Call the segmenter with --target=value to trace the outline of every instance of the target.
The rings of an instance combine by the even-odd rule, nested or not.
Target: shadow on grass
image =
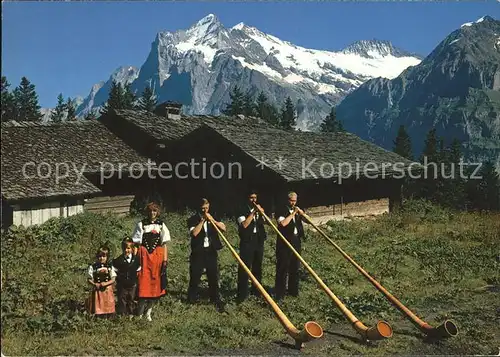
[[[337,332],[326,330],[322,331],[326,334],[343,338],[343,339],[347,339],[355,343],[366,345],[367,345],[367,343],[358,337],[352,336],[353,335],[348,335]]]
[[[403,330],[395,330],[394,333],[396,335],[401,335],[405,336],[414,337],[418,339],[423,339],[424,337],[422,334],[413,330],[405,329],[401,329]]]
[[[294,352],[297,354],[301,353],[300,352],[295,346],[295,343],[291,342],[279,341],[274,341],[271,343],[283,349],[287,350],[287,354]]]

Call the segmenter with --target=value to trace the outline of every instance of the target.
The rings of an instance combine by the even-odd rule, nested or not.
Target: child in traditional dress
[[[91,264],[88,269],[88,282],[93,286],[93,290],[91,294],[90,305],[90,313],[104,316],[115,313],[115,299],[112,285],[115,283],[116,274],[110,262],[110,249],[104,246],[101,246],[96,253],[96,259],[95,263]]]
[[[135,306],[135,300],[137,285],[137,272],[141,269],[139,256],[133,254],[134,246],[134,241],[130,238],[125,238],[122,242],[122,252],[124,253],[113,261],[113,267],[116,273],[117,289],[117,298],[118,302],[117,309],[118,314],[123,315],[128,315],[132,316],[134,314]]]

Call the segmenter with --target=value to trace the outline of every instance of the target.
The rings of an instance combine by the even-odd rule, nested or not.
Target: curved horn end
[[[376,325],[372,327],[367,330],[365,335],[367,340],[371,340],[372,341],[386,339],[392,337],[393,333],[392,327],[386,322],[384,321],[378,321]]]
[[[458,328],[455,323],[450,320],[445,320],[442,324],[435,328],[431,329],[428,333],[429,336],[435,338],[445,338],[454,337],[458,335]]]
[[[309,321],[304,324],[304,329],[294,338],[296,343],[295,346],[298,350],[304,347],[304,343],[314,339],[318,339],[323,337],[323,330],[321,326],[317,323],[313,321]]]

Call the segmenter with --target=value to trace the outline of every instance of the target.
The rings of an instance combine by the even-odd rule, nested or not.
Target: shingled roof
[[[286,131],[274,128],[253,127],[234,125],[222,125],[210,123],[196,130],[213,130],[254,159],[257,164],[262,163],[269,169],[273,171],[289,182],[313,179],[329,179],[353,177],[374,176],[384,174],[388,177],[398,172],[399,169],[407,168],[412,162],[396,154],[364,140],[353,134],[345,132],[329,133]],[[395,172],[393,165],[397,163],[400,167]],[[387,164],[385,168],[381,168],[383,164]]]
[[[206,115],[184,116],[179,119],[175,119],[156,115],[156,114],[141,110],[123,110],[115,110],[111,115],[132,124],[138,129],[159,141],[170,141],[178,139],[205,124],[217,126],[234,125],[239,125],[251,128],[257,127],[260,128],[268,128],[273,127],[268,123],[259,117],[231,116],[210,116]]]
[[[134,162],[146,163],[147,159],[139,155],[101,123],[97,121],[75,121],[57,123],[10,122],[2,123],[1,128],[1,170],[2,174],[1,181],[2,198],[9,200],[16,200],[57,196],[79,196],[99,193],[100,189],[91,183],[84,174],[100,172],[102,167],[109,171],[117,171],[120,163],[129,165]],[[69,169],[68,176],[57,181],[55,171],[59,163],[60,174],[64,176],[66,164]],[[36,173],[38,167],[40,175]],[[52,173],[49,177],[49,168]]]

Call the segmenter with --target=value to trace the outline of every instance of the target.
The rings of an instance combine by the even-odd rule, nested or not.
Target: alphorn
[[[282,325],[285,329],[289,336],[295,340],[295,348],[300,349],[303,347],[303,343],[323,337],[323,329],[317,322],[311,321],[306,322],[302,331],[298,330],[291,322],[272,298],[249,269],[215,223],[213,219],[209,218],[210,223],[212,224],[232,254],[248,275],[255,286],[263,296],[266,301],[271,307]]]
[[[411,311],[406,307],[395,297],[390,293],[379,283],[371,276],[347,254],[329,237],[316,225],[312,221],[312,220],[308,215],[304,213],[303,216],[325,239],[339,251],[344,258],[345,258],[364,276],[399,310],[416,326],[424,333],[430,337],[441,338],[452,337],[458,335],[458,328],[453,321],[447,320],[437,327],[432,326],[419,318]]]
[[[259,211],[266,220],[277,233],[279,237],[283,240],[308,271],[315,279],[320,286],[335,303],[344,315],[351,323],[354,329],[366,340],[380,340],[392,337],[393,332],[391,327],[386,321],[378,321],[376,325],[370,328],[365,325],[358,319],[355,316],[328,287],[293,247],[272,222],[270,218],[253,203],[254,207]]]

